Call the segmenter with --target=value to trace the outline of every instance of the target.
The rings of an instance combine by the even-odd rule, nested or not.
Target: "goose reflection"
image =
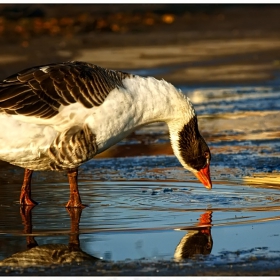
[[[28,250],[21,252],[16,253],[0,262],[0,265],[11,266],[40,266],[58,264],[62,264],[81,263],[87,261],[94,261],[101,260],[84,252],[80,249],[79,232],[79,225],[82,209],[76,208],[71,208],[67,209],[71,219],[71,232],[69,237],[69,241],[68,245],[64,244],[54,244],[38,245],[35,238],[32,234],[32,213],[31,213],[33,206],[26,206],[21,208],[20,212],[24,228],[24,232],[27,236],[26,238],[27,246]]]
[[[20,212],[24,229],[24,233],[26,236],[27,250],[16,253],[0,262],[0,266],[28,267],[29,266],[43,266],[67,264],[77,264],[87,262],[91,263],[102,260],[86,253],[80,249],[79,230],[79,226],[81,214],[84,209],[78,208],[71,208],[67,209],[71,220],[71,227],[68,244],[54,244],[38,245],[32,232],[32,210],[33,206],[24,206],[26,207],[21,207]],[[208,211],[201,215],[197,224],[192,228],[182,228],[179,230],[187,230],[187,234],[182,238],[175,249],[174,256],[174,261],[181,261],[185,259],[195,258],[198,255],[207,255],[211,253],[213,242],[211,235],[212,211]]]
[[[198,223],[195,229],[188,230],[188,232],[180,241],[175,250],[174,255],[174,261],[180,261],[186,259],[194,258],[198,255],[207,255],[211,253],[213,245],[213,242],[211,234],[212,211],[208,211],[201,215]]]

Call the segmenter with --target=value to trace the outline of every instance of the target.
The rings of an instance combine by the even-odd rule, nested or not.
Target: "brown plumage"
[[[123,72],[105,69],[92,64],[81,62],[74,61],[68,62],[34,67],[22,71],[5,79],[0,85],[0,108],[9,114],[21,114],[27,116],[31,116],[43,118],[51,118],[57,114],[60,106],[78,102],[87,108],[101,105],[107,96],[114,88],[123,87],[122,80],[131,75]]]

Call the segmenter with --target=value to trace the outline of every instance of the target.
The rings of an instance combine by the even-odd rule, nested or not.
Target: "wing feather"
[[[56,111],[48,106],[47,104],[41,104],[43,103],[39,104],[38,104],[37,108],[32,111],[32,112],[28,114],[29,113],[24,114],[27,116],[35,116],[33,115],[39,116],[50,115],[50,113],[53,117],[54,116],[56,115]]]
[[[5,87],[4,89],[0,95],[0,102],[3,102],[10,99],[22,94],[23,94],[27,91],[31,91],[30,90],[28,86],[19,84],[20,85],[14,85],[9,86],[9,90],[5,90]]]
[[[15,105],[16,107],[18,103],[25,100],[31,96],[30,91],[25,91],[22,93],[17,95],[13,95],[11,98],[7,99],[4,100],[0,102],[0,104],[1,108],[6,109],[12,109]]]
[[[131,75],[120,71],[108,70],[98,66],[83,62],[72,61],[61,63],[44,65],[26,69],[3,80],[0,84],[0,111],[4,111],[9,114],[19,114],[27,116],[33,116],[41,118],[50,118],[58,114],[60,106],[66,106],[73,103],[80,102],[85,108],[90,108],[101,105],[112,90],[116,88],[123,87],[122,80],[128,77],[132,77]]]

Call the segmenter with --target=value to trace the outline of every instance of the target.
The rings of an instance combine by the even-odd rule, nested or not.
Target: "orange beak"
[[[202,183],[207,189],[211,189],[212,188],[212,184],[210,176],[210,170],[209,166],[211,165],[207,164],[205,167],[200,170],[195,174],[196,176]]]

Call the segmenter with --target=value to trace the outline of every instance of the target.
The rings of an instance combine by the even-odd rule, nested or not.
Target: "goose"
[[[107,69],[90,63],[78,61],[68,61],[31,67],[12,75],[0,82],[0,156],[0,160],[24,168],[24,176],[19,201],[21,205],[34,205],[38,204],[31,198],[31,179],[33,171],[44,170],[63,171],[67,172],[70,188],[70,198],[65,207],[85,207],[81,200],[78,187],[78,170],[79,166],[123,139],[137,129],[147,124],[155,122],[165,122],[169,128],[170,140],[174,153],[184,168],[192,172],[202,183],[206,188],[211,189],[210,167],[211,153],[204,139],[199,132],[197,116],[191,101],[170,83],[164,80],[159,80],[153,77],[145,77],[120,71]]]

